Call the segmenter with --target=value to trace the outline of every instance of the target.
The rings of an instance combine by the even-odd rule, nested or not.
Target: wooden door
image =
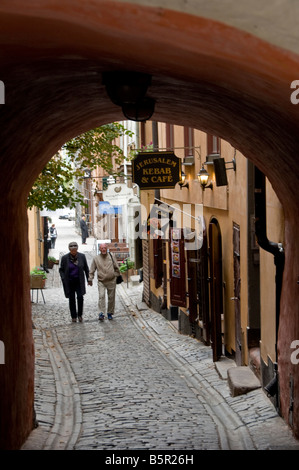
[[[198,251],[194,250],[187,250],[187,276],[188,286],[189,308],[189,322],[194,323],[198,317],[199,305],[200,288],[199,283],[198,269],[199,259]]]
[[[240,291],[241,287],[240,268],[240,228],[238,224],[233,223],[233,251],[234,273],[234,297],[231,299],[234,301],[235,319],[235,361],[237,365],[242,365],[242,341],[241,326],[240,303]]]
[[[154,273],[155,285],[156,289],[162,285],[163,275],[163,266],[164,262],[163,257],[163,241],[160,237],[159,239],[154,239],[153,242],[154,267]]]
[[[194,322],[198,319],[200,340],[204,342],[206,345],[210,345],[210,330],[209,307],[208,263],[207,242],[207,237],[205,232],[202,247],[198,250],[188,250],[187,255],[188,253],[188,282],[189,304],[189,317],[190,323]]]
[[[162,302],[161,309],[167,309],[167,284],[168,280],[167,269],[167,252],[168,240],[163,240],[162,248],[163,266],[163,277],[162,281],[163,293],[163,298]]]
[[[146,304],[150,306],[150,273],[149,252],[149,241],[143,239],[142,242],[143,265],[143,300]]]
[[[221,316],[223,312],[223,293],[222,286],[223,288],[222,275],[222,244],[220,228],[218,223],[214,218],[209,225],[209,238],[210,260],[210,303],[211,325],[211,345],[213,352],[213,361],[215,362],[220,359],[222,352]]]

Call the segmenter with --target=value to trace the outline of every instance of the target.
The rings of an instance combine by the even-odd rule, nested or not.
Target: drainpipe
[[[159,151],[158,132],[158,126],[156,121],[152,121],[152,135],[153,151],[155,152]],[[160,191],[159,189],[155,189],[155,198],[160,199]]]
[[[276,395],[277,407],[278,409],[278,383],[277,360],[278,360],[277,353],[277,346],[280,311],[280,304],[282,284],[285,256],[283,247],[281,243],[276,243],[269,241],[267,237],[266,220],[266,199],[265,176],[259,169],[255,167],[255,232],[259,246],[266,251],[273,254],[276,268],[276,275],[275,279],[276,285],[276,341],[275,347],[276,357],[276,363],[274,364],[275,372],[274,378],[264,387],[267,393],[272,396]]]

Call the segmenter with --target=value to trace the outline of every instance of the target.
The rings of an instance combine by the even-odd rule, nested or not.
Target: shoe
[[[102,313],[99,314],[99,319],[100,321],[104,321],[104,314]]]
[[[72,322],[76,322],[78,320],[76,318],[72,318]]]
[[[83,319],[80,315],[79,320],[80,323],[81,321],[82,323]]]
[[[108,320],[112,320],[113,318],[112,314],[110,313],[108,313],[107,316],[108,316]]]

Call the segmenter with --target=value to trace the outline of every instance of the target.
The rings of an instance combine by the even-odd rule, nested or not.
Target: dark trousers
[[[81,289],[79,279],[74,279],[69,281],[70,290],[69,295],[69,307],[72,319],[73,318],[82,317],[83,313],[83,302],[84,298]],[[76,295],[77,297],[78,310],[76,307]]]

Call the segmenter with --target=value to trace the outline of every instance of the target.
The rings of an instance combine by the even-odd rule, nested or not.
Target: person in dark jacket
[[[69,242],[69,248],[70,252],[62,257],[59,270],[60,275],[63,285],[65,297],[69,299],[69,308],[73,323],[76,322],[78,317],[81,323],[83,319],[83,306],[84,296],[86,292],[85,283],[85,276],[88,281],[89,273],[89,269],[85,255],[78,252],[78,244],[75,242]],[[76,308],[76,295],[77,299],[78,308]]]
[[[80,221],[80,225],[82,238],[82,244],[86,244],[86,237],[87,239],[89,235],[88,231],[88,227],[85,220],[87,218],[83,215]]]

